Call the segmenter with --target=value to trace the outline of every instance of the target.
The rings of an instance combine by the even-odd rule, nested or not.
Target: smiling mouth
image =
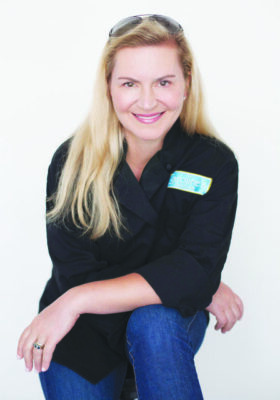
[[[157,121],[161,118],[164,113],[165,112],[159,112],[161,113],[145,114],[138,114],[132,113],[135,118],[140,122],[145,124],[149,124],[153,123]]]

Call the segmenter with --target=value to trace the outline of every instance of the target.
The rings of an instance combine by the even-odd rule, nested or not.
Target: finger
[[[228,332],[233,327],[235,319],[231,314],[230,316],[228,312],[227,319],[227,320],[223,327],[222,326],[221,332],[224,333]]]
[[[218,330],[223,328],[227,321],[226,316],[224,312],[222,312],[218,315],[220,316],[216,316],[217,322],[215,326],[215,329]]]
[[[26,341],[26,340],[30,333],[30,329],[28,326],[23,332],[20,337],[18,342],[17,351],[17,357],[20,359],[22,359],[24,354],[23,353],[23,346]]]
[[[48,370],[53,354],[54,351],[56,346],[55,344],[46,343],[43,353],[42,362],[42,371],[44,372]]]
[[[234,324],[240,319],[242,314],[241,315],[241,311],[237,304],[233,304],[231,308],[232,312],[233,312],[234,316],[235,319]]]
[[[25,363],[26,371],[31,371],[33,367],[33,347],[34,339],[32,339],[29,337],[25,342],[23,346],[23,355]]]
[[[244,305],[241,299],[237,296],[236,300],[236,304],[238,305],[240,312],[240,318],[238,319],[241,319],[244,313]]]
[[[226,332],[230,331],[236,322],[236,317],[232,309],[228,309],[226,312],[226,320],[227,320],[225,324],[222,329],[222,333],[226,333]]]
[[[43,349],[44,348],[39,349],[34,347],[34,343],[33,345],[33,358],[34,366],[37,373],[41,372],[42,368]],[[40,339],[38,340],[36,340],[36,344],[40,344],[38,345],[44,346],[44,340]]]

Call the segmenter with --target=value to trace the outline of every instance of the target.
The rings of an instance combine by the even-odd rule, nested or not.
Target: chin
[[[161,119],[153,123],[142,123],[134,119],[134,116],[132,121],[130,120],[123,124],[124,130],[126,136],[133,136],[139,140],[152,141],[163,140],[165,136],[177,119],[178,117],[177,115],[169,116],[165,114]]]
[[[141,127],[132,131],[132,134],[136,137],[143,140],[147,141],[152,140],[150,141],[157,140],[163,138],[169,129],[164,128],[157,126],[144,126],[146,127]]]

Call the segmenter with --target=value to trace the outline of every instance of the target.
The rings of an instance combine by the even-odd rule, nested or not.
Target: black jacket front
[[[165,137],[163,147],[147,164],[138,182],[125,160],[122,161],[115,176],[114,187],[126,228],[122,231],[123,241],[107,234],[95,241],[81,235],[77,229],[68,229],[52,224],[47,225],[48,248],[53,264],[52,278],[48,281],[40,302],[40,311],[70,288],[88,282],[112,278],[136,272],[143,276],[153,288],[160,298],[164,306],[177,308],[183,316],[192,315],[208,306],[219,285],[221,272],[225,262],[230,243],[237,202],[238,167],[237,162],[231,150],[219,140],[198,134],[187,135],[181,128],[178,120]],[[130,312],[103,315],[85,314],[80,317],[73,328],[56,347],[53,360],[69,367],[91,382],[96,383],[114,369],[125,357],[125,331]],[[212,183],[207,193],[203,195],[167,186],[174,171],[186,172],[213,179]],[[69,145],[68,140],[56,151],[49,168],[47,188],[47,195],[54,193]]]

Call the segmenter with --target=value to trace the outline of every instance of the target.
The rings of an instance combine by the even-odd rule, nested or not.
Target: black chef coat
[[[96,240],[91,240],[72,226],[64,227],[52,224],[47,224],[47,235],[49,252],[53,263],[52,275],[46,286],[40,302],[40,311],[70,288],[84,283],[116,277],[136,272],[143,276],[159,296],[164,306],[177,308],[183,316],[192,315],[208,306],[220,283],[220,278],[230,244],[237,202],[238,166],[235,156],[227,146],[217,139],[197,134],[189,135],[184,132],[178,120],[166,135],[162,149],[154,155],[145,167],[139,183],[124,158],[115,174],[114,187],[126,228],[121,231],[124,239],[120,240],[108,233]],[[125,335],[126,325],[131,312],[101,315],[93,314],[83,314],[72,329],[57,346],[52,359],[70,368],[91,382],[96,383],[103,378],[125,359]],[[201,194],[189,191],[189,186],[182,190],[167,186],[174,171],[191,173],[211,179],[212,183],[207,193]],[[55,153],[49,168],[46,194],[50,196],[56,189],[60,172],[66,157],[69,144],[67,140]]]

